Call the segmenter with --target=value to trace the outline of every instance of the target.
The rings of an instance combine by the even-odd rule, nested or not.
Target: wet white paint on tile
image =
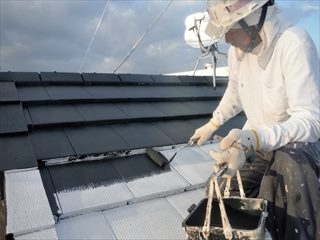
[[[196,188],[203,187],[208,178],[212,173],[213,165],[214,161],[208,154],[199,147],[195,146],[196,147],[187,147],[180,150],[175,157],[171,164],[191,185],[190,189],[194,189]],[[173,154],[177,150],[173,149],[171,150],[167,150],[160,152],[169,159]]]
[[[207,143],[200,146],[199,145],[200,149],[201,149],[207,154],[210,156],[209,153],[210,150],[220,152],[218,151],[222,151],[219,148],[219,143],[217,142],[213,142],[211,143]],[[212,159],[214,162],[213,158]]]
[[[14,233],[15,236],[24,234],[35,231],[38,231],[50,228],[54,226],[54,220],[48,201],[39,171],[35,169],[30,170],[11,172],[5,172],[5,190],[7,207],[7,233]]]
[[[118,182],[110,185],[102,186],[97,187],[91,186],[81,189],[76,189],[68,190],[61,192],[57,192],[57,197],[61,205],[62,211],[62,217],[76,216],[77,215],[87,213],[93,211],[103,210],[124,205],[126,205],[128,201],[131,201],[134,197],[124,182]]]
[[[181,216],[169,202],[166,198],[161,198],[159,199],[150,200],[145,202],[135,203],[116,209],[107,210],[103,212],[117,239],[155,239],[159,240],[163,239],[167,240],[174,239],[186,239],[186,235],[182,227],[182,222],[183,220]]]
[[[186,189],[190,187],[190,184],[178,173],[173,169],[169,171],[165,171],[159,175],[158,173],[150,176],[147,176],[127,182],[128,187],[133,194],[134,198],[132,202],[142,201],[152,199],[177,193],[182,192]]]
[[[171,195],[165,198],[167,198],[167,199],[182,217],[184,220],[189,214],[188,209],[192,204],[196,204],[197,205],[202,199],[206,197],[205,191],[202,187],[201,189],[191,190],[185,192],[180,194]]]
[[[15,240],[42,240],[46,239],[51,240],[58,240],[58,237],[55,228],[50,228],[50,229],[39,231],[28,234],[18,236],[16,237],[15,235]]]
[[[114,234],[112,230],[106,220],[102,212],[97,212],[70,218],[66,219],[62,219],[61,221],[56,224],[56,229],[59,239],[66,239],[70,240],[75,239],[79,240],[81,239],[85,240],[94,239],[107,239],[109,240],[116,239]]]

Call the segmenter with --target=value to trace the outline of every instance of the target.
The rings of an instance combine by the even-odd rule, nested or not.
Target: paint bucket
[[[265,223],[267,215],[267,201],[262,199],[254,198],[228,197],[223,199],[226,211],[232,230],[232,239],[264,239],[265,231]],[[189,214],[183,222],[182,225],[188,236],[188,240],[204,239],[201,233],[204,223],[208,198],[206,198],[201,200],[197,206],[194,205],[193,209],[189,209]],[[208,239],[226,239],[224,233],[222,225],[220,207],[217,199],[213,199],[212,203],[211,216],[210,233]]]

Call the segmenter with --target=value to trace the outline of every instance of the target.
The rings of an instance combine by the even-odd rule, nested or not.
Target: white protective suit
[[[226,91],[218,107],[213,113],[213,121],[220,125],[243,110],[247,117],[247,122],[243,129],[255,129],[259,136],[261,150],[269,151],[277,149],[291,142],[316,142],[320,137],[320,101],[319,58],[314,43],[305,31],[284,21],[279,21],[279,10],[273,6],[268,8],[267,18],[260,33],[263,42],[251,53],[245,53],[238,49],[230,47],[228,56],[229,68],[229,83]]]

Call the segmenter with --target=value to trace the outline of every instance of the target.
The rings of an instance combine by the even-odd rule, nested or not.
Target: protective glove
[[[190,139],[191,140],[197,140],[197,144],[200,145],[201,145],[211,137],[212,135],[219,127],[217,124],[216,125],[212,119],[209,122],[197,129],[195,131],[193,135]]]
[[[216,160],[216,164],[213,169],[217,172],[220,166],[224,163],[228,163],[228,168],[223,176],[223,177],[227,178],[235,176],[236,171],[243,167],[246,160],[247,159],[254,157],[254,153],[259,147],[259,141],[258,134],[253,130],[248,130],[232,129],[227,136],[222,139],[219,145],[220,151],[209,151],[210,156]]]

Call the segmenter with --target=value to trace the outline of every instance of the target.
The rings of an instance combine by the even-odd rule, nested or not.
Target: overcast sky
[[[149,29],[145,37],[125,63],[118,69],[116,73],[147,73],[158,74],[192,70],[200,53],[199,49],[193,48],[186,44],[184,37],[185,26],[184,21],[188,15],[205,10],[205,0],[174,0],[156,24],[150,29],[151,25],[158,15],[168,6],[169,0],[130,0],[126,1],[118,0],[42,0],[0,0],[0,71],[33,71],[37,72],[46,71],[75,72],[113,72],[116,68],[125,58],[138,40]],[[319,52],[319,13],[320,5],[319,0],[311,1],[298,1],[276,0],[284,13],[308,31],[314,40]],[[226,51],[228,47],[222,41],[219,45],[221,51]],[[219,65],[223,65],[227,62],[222,57],[219,61]]]

